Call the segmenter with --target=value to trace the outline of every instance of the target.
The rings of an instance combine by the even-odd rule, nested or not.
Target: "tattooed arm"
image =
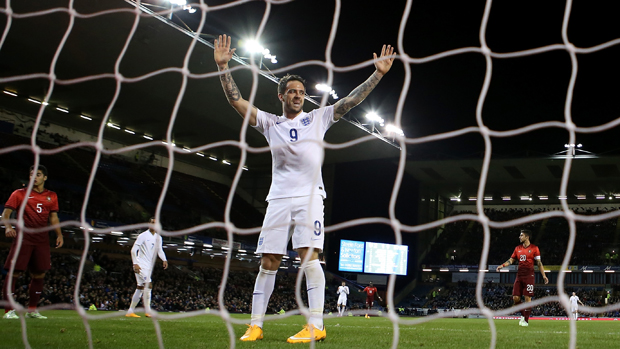
[[[237,48],[230,49],[231,43],[231,37],[227,37],[227,35],[222,35],[214,43],[214,59],[218,67],[218,70],[224,73],[220,77],[221,84],[230,105],[243,117],[245,117],[249,108],[249,124],[252,126],[256,126],[257,109],[246,100],[242,98],[241,94],[230,73],[228,63],[232,57],[236,49]]]
[[[364,82],[353,90],[348,96],[338,101],[334,106],[334,120],[338,120],[350,110],[362,102],[376,86],[382,78],[390,69],[394,61],[394,57],[393,57],[375,62],[376,71]],[[393,55],[394,48],[389,45],[386,47],[384,44],[379,59]],[[378,60],[376,53],[373,53],[374,60]]]

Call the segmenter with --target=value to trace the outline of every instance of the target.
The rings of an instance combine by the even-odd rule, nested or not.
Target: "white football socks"
[[[144,301],[145,313],[150,314],[151,314],[151,306],[150,308],[151,303],[151,299],[152,289],[150,288],[146,289],[145,288],[144,297]]]
[[[310,261],[303,267],[306,279],[309,308],[311,315],[307,323],[314,325],[314,328],[323,329],[323,315],[325,295],[325,275],[318,259]]]
[[[264,318],[268,305],[269,301],[274,289],[277,270],[275,271],[264,269],[261,266],[255,282],[255,287],[254,287],[252,304],[251,325],[257,325],[262,328]]]
[[[134,313],[135,309],[141,298],[143,291],[139,289],[136,289],[133,295],[132,300],[130,307],[127,314]]]

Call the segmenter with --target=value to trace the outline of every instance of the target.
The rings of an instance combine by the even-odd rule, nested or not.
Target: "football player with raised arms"
[[[257,252],[261,254],[261,264],[253,292],[251,324],[240,340],[245,341],[255,341],[263,338],[263,320],[274,286],[276,274],[281,262],[282,256],[286,254],[288,241],[292,235],[293,247],[298,253],[302,261],[309,260],[301,266],[306,278],[310,317],[306,326],[298,333],[286,339],[291,343],[305,343],[326,338],[326,331],[323,325],[323,315],[325,292],[325,277],[318,258],[323,248],[324,236],[324,211],[323,200],[326,196],[321,171],[323,156],[322,142],[326,131],[349,111],[363,101],[390,69],[394,60],[394,47],[384,45],[379,57],[373,53],[376,69],[368,79],[356,88],[346,97],[339,100],[335,105],[318,108],[306,113],[302,110],[306,94],[305,80],[298,75],[287,75],[280,79],[277,92],[282,106],[282,115],[278,116],[258,109],[243,98],[230,72],[228,64],[236,49],[231,47],[231,38],[226,35],[220,35],[214,44],[214,59],[221,73],[220,80],[228,102],[243,118],[247,117],[250,125],[264,135],[270,147],[272,156],[272,183],[267,197],[268,205],[258,243]]]

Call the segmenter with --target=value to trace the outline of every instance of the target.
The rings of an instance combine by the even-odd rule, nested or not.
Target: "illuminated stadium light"
[[[202,153],[197,152],[196,155],[203,157],[204,157],[206,156]]]
[[[615,271],[613,270],[606,270],[603,272],[608,273],[615,273]]]
[[[403,130],[399,128],[394,125],[390,124],[389,123],[386,127],[386,131],[389,133],[393,133],[397,134],[402,137],[404,134]]]
[[[486,269],[481,269],[480,271],[484,272],[488,272],[490,270]]]
[[[324,92],[329,92],[329,93],[334,99],[338,99],[338,95],[336,94],[335,90],[332,89],[331,86],[329,86],[325,84],[318,84],[314,87],[318,90]]]
[[[227,165],[231,165],[231,163],[230,162],[226,160],[222,160],[222,164],[223,163]]]
[[[186,251],[189,249],[183,248],[178,248],[177,251]]]
[[[469,197],[468,200],[471,201],[477,201],[477,197]]]
[[[121,237],[118,239],[123,241],[126,242],[129,240],[129,237]]]
[[[195,245],[195,243],[190,241],[184,241],[184,245]]]
[[[243,252],[243,253],[247,252],[247,250],[241,249],[239,249],[238,252]]]
[[[107,126],[115,129],[120,130],[121,128],[119,126],[112,123],[107,123]]]
[[[56,110],[66,113],[69,113],[69,110],[65,109],[66,108],[56,107]]]
[[[428,268],[423,268],[422,271],[429,272],[433,270]]]
[[[455,201],[459,202],[461,201],[460,197],[451,197],[450,199],[451,201]]]
[[[249,171],[248,167],[247,166],[243,166],[242,169],[245,171]]]
[[[502,196],[502,200],[505,201],[509,201],[511,200],[511,196]]]
[[[124,129],[125,132],[130,134],[135,135],[135,131],[130,130],[128,129]]]
[[[213,246],[210,244],[203,244],[203,248],[204,247],[212,248]]]
[[[544,195],[546,196],[541,196],[543,195],[539,196],[538,195],[539,200],[548,200],[548,196]]]
[[[223,246],[220,248],[223,250],[229,250],[230,248]]]
[[[177,246],[177,244],[175,243],[168,243],[165,245],[172,246]]]
[[[509,270],[505,269],[500,269],[500,272],[509,272]]]
[[[38,100],[32,98],[28,98],[28,101],[38,104],[48,105],[50,103],[44,102],[42,102]]]
[[[210,159],[214,161],[217,161],[218,160],[217,157],[213,156],[209,156],[209,160]]]
[[[577,194],[576,197],[578,200],[582,200],[586,199],[586,195],[581,194]]]
[[[562,272],[568,273],[572,273],[572,271],[570,270],[563,270]]]
[[[116,231],[112,231],[111,234],[112,235],[122,236],[123,234],[123,232]]]
[[[148,140],[153,140],[153,138],[152,137],[147,135],[143,135],[143,139],[144,138]]]
[[[17,94],[10,91],[4,90],[3,89],[3,93],[7,94],[8,95],[16,97],[18,96]]]
[[[602,194],[596,194],[595,197],[597,199],[605,199],[606,197],[606,195]]]
[[[191,152],[190,148],[184,147],[183,146],[183,150],[187,152]]]
[[[586,273],[593,273],[593,270],[584,270],[581,272]]]
[[[492,201],[493,199],[493,197],[489,196],[485,196],[484,199],[484,201]]]
[[[467,269],[459,269],[459,272],[469,272],[469,270]]]
[[[442,268],[441,267],[440,272],[447,272],[450,271],[446,268]]]
[[[373,122],[376,122],[380,124],[380,126],[384,126],[384,119],[374,112],[370,112],[365,115],[365,117],[369,120]]]
[[[93,119],[85,115],[80,115],[80,117],[86,120],[92,121],[91,120]]]
[[[567,198],[567,196],[558,196],[558,199],[561,200],[566,200]]]
[[[164,141],[162,141],[162,144],[167,145],[168,143]],[[176,144],[175,143],[171,143],[173,147],[176,147]]]
[[[520,200],[525,201],[531,200],[531,197],[529,196],[520,196]]]
[[[289,259],[290,257],[285,255],[281,257],[284,259]]]
[[[620,199],[620,194],[612,194],[615,199]]]
[[[92,237],[92,240],[103,240],[103,237]]]

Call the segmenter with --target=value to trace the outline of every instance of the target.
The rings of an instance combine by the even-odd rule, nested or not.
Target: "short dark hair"
[[[302,76],[296,75],[287,74],[279,80],[278,87],[278,93],[281,94],[285,94],[286,90],[287,83],[290,81],[299,81],[303,84],[305,89],[306,84],[306,80],[301,77]]]
[[[531,239],[532,235],[532,232],[530,230],[526,229],[522,229],[521,232],[522,233],[525,235],[529,236],[527,237]]]
[[[38,168],[36,168],[42,172],[44,176],[46,176],[48,175],[48,171],[46,167],[43,165],[39,164]],[[33,164],[30,168],[30,172],[33,172],[34,170],[34,166]]]

